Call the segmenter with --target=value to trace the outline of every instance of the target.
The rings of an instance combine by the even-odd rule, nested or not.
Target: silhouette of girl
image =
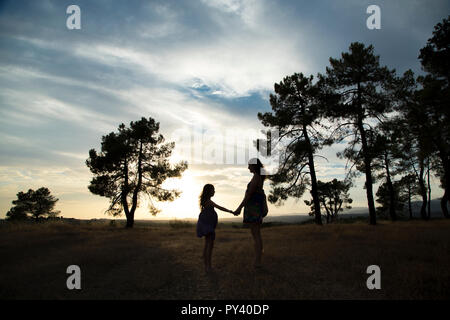
[[[256,253],[254,264],[255,267],[261,267],[261,262],[263,250],[263,245],[260,230],[263,219],[268,213],[266,198],[263,187],[265,176],[262,172],[263,166],[260,160],[255,158],[249,160],[248,169],[254,175],[248,184],[244,199],[234,213],[235,215],[239,215],[244,206],[244,213],[243,222],[249,224],[254,242],[255,253]]]
[[[215,235],[215,229],[217,225],[218,219],[217,212],[213,209],[216,208],[226,212],[233,213],[233,211],[220,206],[214,203],[210,198],[215,195],[215,190],[213,184],[206,184],[200,196],[200,206],[201,212],[198,219],[197,226],[197,236],[201,238],[201,237],[205,236],[205,244],[203,256],[206,274],[211,270],[211,266],[212,250],[214,245]]]

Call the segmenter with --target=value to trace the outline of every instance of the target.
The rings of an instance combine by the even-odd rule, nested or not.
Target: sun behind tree
[[[182,172],[187,169],[187,162],[182,161],[172,166],[169,161],[175,142],[164,143],[164,137],[159,133],[159,123],[150,117],[147,119],[143,117],[138,121],[130,123],[130,127],[126,127],[123,123],[119,126],[118,132],[112,132],[102,138],[101,151],[99,155],[95,149],[91,149],[86,164],[94,175],[88,188],[93,193],[110,199],[110,205],[106,212],[115,216],[125,213],[127,221],[126,228],[133,228],[135,211],[139,205],[139,199],[144,195],[149,198],[149,210],[155,216],[159,211],[154,205],[153,200],[162,201],[172,201],[181,194],[179,190],[168,190],[160,187],[167,178],[180,177]]]

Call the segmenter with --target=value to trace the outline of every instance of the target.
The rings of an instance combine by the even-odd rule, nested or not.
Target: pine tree
[[[273,111],[263,114],[259,113],[258,117],[265,126],[279,129],[279,142],[285,140],[286,146],[282,154],[280,163],[277,173],[271,177],[272,183],[272,190],[268,198],[271,203],[280,203],[290,197],[300,198],[305,191],[307,185],[311,185],[311,193],[315,207],[315,220],[317,224],[321,224],[321,216],[319,200],[317,190],[317,181],[314,157],[323,146],[331,144],[331,140],[323,135],[319,129],[324,126],[319,122],[322,117],[321,107],[318,98],[319,92],[317,86],[313,84],[313,76],[307,77],[300,72],[286,77],[281,82],[274,85],[275,94],[270,94],[270,102]]]
[[[112,132],[102,138],[101,152],[97,153],[96,149],[91,149],[86,164],[94,175],[88,188],[93,193],[110,199],[110,205],[107,212],[115,216],[125,213],[127,220],[127,227],[133,227],[135,211],[139,205],[140,196],[146,195],[149,200],[149,210],[155,216],[159,211],[153,203],[155,199],[159,201],[172,201],[181,193],[177,190],[167,190],[160,186],[167,178],[180,177],[182,172],[187,168],[187,162],[181,162],[173,166],[169,162],[169,158],[176,143],[164,143],[164,137],[159,133],[159,124],[153,118],[143,118],[138,121],[130,123],[130,128],[121,123],[117,132]]]
[[[392,110],[389,89],[395,73],[386,67],[381,67],[379,63],[379,56],[374,55],[372,46],[365,47],[363,43],[351,43],[348,53],[343,53],[340,59],[330,58],[330,66],[326,70],[325,84],[331,91],[340,96],[340,100],[338,104],[328,106],[328,113],[332,114],[335,119],[342,119],[341,127],[346,127],[352,139],[343,155],[352,156],[351,160],[357,162],[361,160],[366,179],[365,186],[369,210],[370,224],[376,225],[376,215],[373,192],[372,162],[374,157],[370,149],[369,141],[374,122],[381,119]]]

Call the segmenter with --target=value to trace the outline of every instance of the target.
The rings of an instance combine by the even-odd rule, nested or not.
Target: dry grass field
[[[102,222],[82,223],[53,222],[34,224],[12,224],[4,223],[0,225],[0,299],[265,299],[449,299],[450,292],[450,221],[435,220],[426,222],[420,221],[381,222],[375,227],[363,222],[318,226],[309,224],[297,225],[269,226],[262,229],[264,247],[263,268],[257,271],[252,267],[253,249],[249,229],[228,225],[219,224],[213,255],[213,272],[205,276],[201,258],[204,240],[196,237],[194,224],[137,225],[132,231]],[[373,264],[381,267],[381,290],[368,290],[366,286],[366,267]],[[81,269],[81,290],[67,290],[66,285],[66,267],[77,264]]]

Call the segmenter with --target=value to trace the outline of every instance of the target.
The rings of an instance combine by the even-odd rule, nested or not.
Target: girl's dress
[[[243,223],[262,223],[264,217],[266,213],[266,197],[262,186],[256,190],[251,196],[244,208],[244,212]],[[247,186],[247,192],[249,191],[250,182]]]
[[[204,208],[199,215],[198,221],[197,224],[197,236],[200,237],[200,238],[209,234],[212,234],[213,239],[215,239],[215,229],[217,225],[218,219],[218,217],[216,211],[214,210],[214,206],[211,205]]]

